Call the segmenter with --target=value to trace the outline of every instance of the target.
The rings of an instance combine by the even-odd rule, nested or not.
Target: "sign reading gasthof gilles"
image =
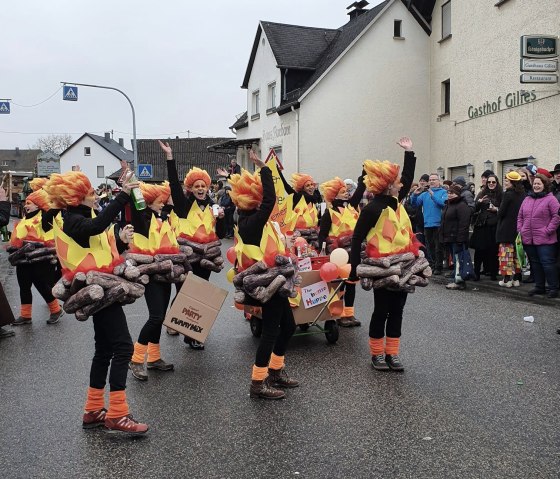
[[[521,56],[525,58],[539,58],[541,59],[554,58],[558,56],[558,37],[553,35],[523,35],[521,38]]]

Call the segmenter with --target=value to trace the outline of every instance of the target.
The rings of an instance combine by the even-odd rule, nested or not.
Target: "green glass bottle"
[[[147,206],[142,194],[141,190],[137,187],[132,189],[130,193],[136,210],[144,210]],[[138,181],[134,173],[131,171],[127,178],[127,182],[134,182]]]

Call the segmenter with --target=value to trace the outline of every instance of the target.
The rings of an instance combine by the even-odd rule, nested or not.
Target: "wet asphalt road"
[[[371,369],[367,339],[368,324],[373,304],[372,294],[358,290],[355,314],[364,322],[361,328],[344,329],[336,345],[328,345],[323,334],[293,338],[286,362],[291,374],[301,380],[302,387],[289,391],[287,400],[272,402],[249,399],[248,388],[257,340],[251,336],[248,324],[227,300],[203,352],[188,349],[179,337],[162,336],[163,358],[176,364],[172,373],[151,373],[148,383],[140,383],[129,375],[128,395],[132,413],[152,428],[146,437],[132,439],[109,435],[100,430],[82,431],[81,418],[93,348],[92,322],[81,323],[66,315],[58,325],[46,325],[47,307],[36,295],[33,325],[16,329],[16,337],[0,340],[0,469],[2,478],[110,478],[115,477],[274,478],[557,478],[560,467],[560,424],[558,411],[560,392],[560,335],[555,334],[560,322],[557,307],[530,304],[482,291],[453,292],[435,284],[410,296],[405,311],[401,356],[407,370],[402,374],[377,372]],[[17,283],[4,253],[0,253],[0,277],[16,310],[18,305]],[[126,308],[131,334],[135,340],[147,314],[144,299]],[[212,277],[216,283],[228,289],[224,273]],[[535,317],[534,324],[522,321],[529,313]]]

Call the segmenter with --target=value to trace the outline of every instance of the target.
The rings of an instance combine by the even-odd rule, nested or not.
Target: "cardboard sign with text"
[[[183,284],[180,291],[166,316],[163,324],[168,327],[182,334],[198,341],[204,343],[213,325],[228,294],[228,292],[203,279],[196,276],[190,271],[187,278]]]
[[[321,281],[302,287],[302,303],[305,309],[306,309],[326,303],[329,299],[329,289],[328,284],[324,281]]]

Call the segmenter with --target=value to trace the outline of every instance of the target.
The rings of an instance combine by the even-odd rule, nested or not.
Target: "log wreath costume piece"
[[[47,179],[37,179],[31,180],[30,185],[33,191],[25,200],[25,214],[22,220],[17,223],[12,234],[9,246],[7,250],[10,254],[8,258],[10,264],[16,267],[16,272],[20,293],[21,308],[19,318],[14,321],[13,325],[26,325],[32,323],[32,286],[34,285],[49,307],[50,315],[47,320],[47,324],[56,324],[63,313],[60,305],[51,292],[53,286],[56,281],[56,269],[57,263],[52,223],[59,210],[51,208],[49,196],[43,187]]]
[[[361,277],[362,286],[368,290],[373,288],[375,305],[370,324],[369,341],[373,367],[378,370],[405,370],[398,357],[403,311],[408,293],[414,291],[415,286],[426,286],[431,272],[426,259],[419,254],[420,243],[416,239],[404,206],[400,203],[410,189],[413,180],[416,160],[410,139],[402,138],[398,144],[406,150],[402,174],[399,178],[399,166],[386,161],[382,162],[368,160],[364,163],[366,188],[375,195],[372,201],[363,208],[354,231],[351,254],[351,280]],[[360,265],[363,240],[367,241],[365,258]]]
[[[295,330],[295,323],[288,297],[295,294],[296,274],[295,268],[288,259],[285,248],[275,228],[269,221],[276,199],[271,170],[250,151],[250,158],[261,169],[254,174],[244,171],[239,175],[232,175],[229,181],[232,187],[231,197],[239,212],[239,224],[235,232],[236,272],[233,282],[236,287],[236,301],[245,304],[260,306],[262,311],[262,335],[253,368],[250,397],[272,399],[280,399],[285,397],[285,393],[278,388],[296,388],[300,383],[288,377],[284,369],[284,357],[288,343]]]
[[[67,210],[62,230],[54,222],[54,238],[58,257],[61,263],[63,277],[52,290],[63,301],[66,312],[73,312],[77,319],[85,320],[92,314],[95,334],[95,351],[90,372],[90,380],[82,426],[87,429],[105,425],[107,432],[124,432],[132,434],[144,434],[149,426],[136,422],[129,413],[125,390],[128,367],[133,351],[132,342],[121,303],[131,303],[144,293],[144,286],[136,282],[142,278],[138,269],[125,263],[119,252],[124,250],[131,236],[131,228],[127,226],[115,234],[114,228],[107,230],[116,216],[129,200],[130,187],[138,184],[124,185],[122,190],[97,217],[93,212],[97,197],[87,177],[82,172],[70,172],[63,175],[53,174],[45,187],[55,207]],[[104,395],[108,372],[110,389],[108,410],[105,409]]]
[[[345,183],[338,177],[319,185],[328,207],[320,220],[319,244],[322,248],[323,241],[327,243],[327,254],[338,248],[343,248],[350,252],[352,236],[359,215],[358,207],[365,191],[364,178],[365,172],[363,171],[358,180],[358,186],[350,198]],[[356,319],[354,313],[355,290],[356,286],[355,282],[348,281],[344,283],[340,290],[345,292],[343,297],[344,305],[343,313],[338,321],[339,325],[343,327],[361,326],[361,322]]]

